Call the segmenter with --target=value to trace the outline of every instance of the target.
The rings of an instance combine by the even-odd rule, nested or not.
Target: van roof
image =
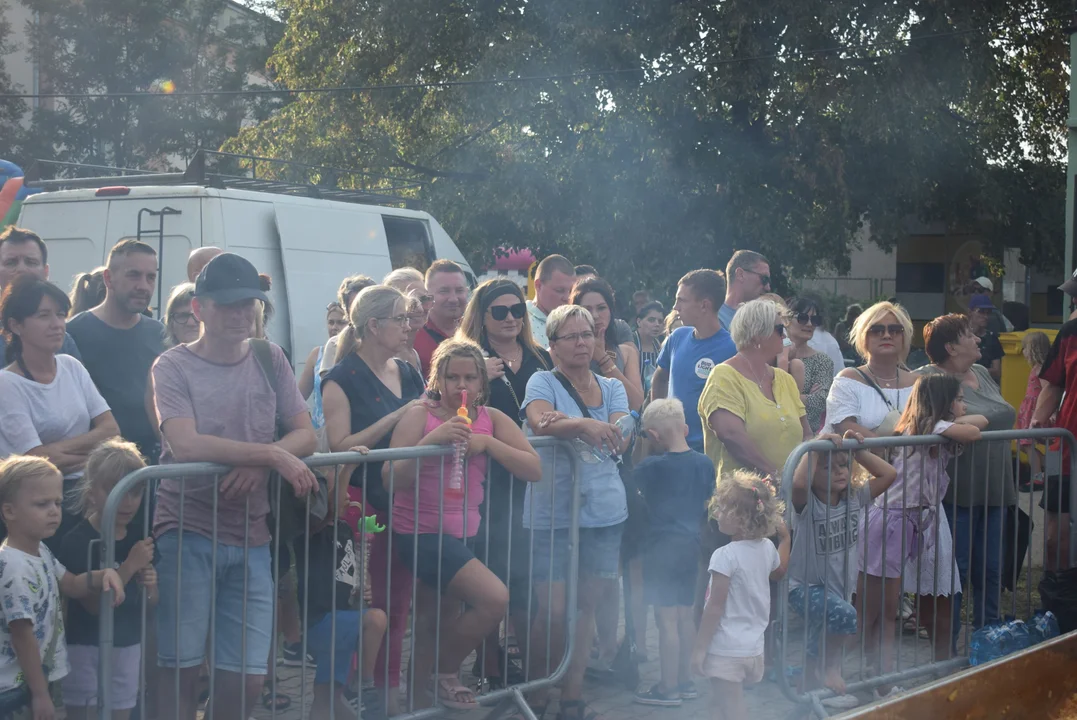
[[[216,188],[193,185],[164,185],[160,186],[131,186],[124,195],[98,195],[99,189],[93,188],[49,191],[33,194],[25,199],[23,206],[52,203],[98,202],[178,198],[215,198],[325,208],[327,203],[338,209],[414,218],[429,220],[430,216],[427,212],[391,206],[337,201],[327,199],[245,190]],[[118,186],[123,187],[122,178],[116,178]]]

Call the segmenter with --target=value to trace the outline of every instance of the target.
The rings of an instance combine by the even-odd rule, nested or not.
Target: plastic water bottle
[[[448,483],[445,490],[445,496],[463,498],[463,479],[465,460],[467,449],[467,443],[462,441],[454,444],[454,454],[453,463]],[[467,391],[463,390],[461,400],[461,405],[456,412],[456,417],[463,417],[469,426],[471,422],[467,408]]]
[[[574,444],[584,463],[599,463],[609,459],[616,459],[619,455],[616,448],[598,447],[593,447],[577,437]],[[633,410],[621,417],[613,424],[619,428],[622,438],[630,439],[635,432],[637,422],[639,418],[639,414]]]

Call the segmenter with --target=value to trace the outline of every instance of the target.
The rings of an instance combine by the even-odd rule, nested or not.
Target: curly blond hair
[[[719,477],[716,490],[708,506],[709,516],[717,521],[720,515],[731,518],[736,521],[745,537],[749,539],[758,539],[771,537],[777,533],[781,525],[785,507],[784,502],[779,499],[772,485],[760,475],[746,470],[734,470]]]

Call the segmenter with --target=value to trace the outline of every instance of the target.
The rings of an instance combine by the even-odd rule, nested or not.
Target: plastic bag
[[[982,628],[974,632],[970,644],[970,664],[974,666],[986,663],[1027,648],[1057,636],[1059,632],[1057,620],[1050,611],[1036,613],[1028,623],[1015,619],[1009,619],[1003,622]]]

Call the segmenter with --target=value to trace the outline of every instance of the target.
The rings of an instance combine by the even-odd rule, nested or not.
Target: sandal
[[[268,710],[280,712],[285,711],[291,707],[292,701],[291,697],[286,694],[275,691],[272,684],[263,686],[261,701],[264,708]]]
[[[445,707],[457,710],[474,710],[480,707],[472,690],[461,683],[457,673],[445,673],[432,676],[430,694],[436,701]],[[468,699],[460,700],[461,696]]]

